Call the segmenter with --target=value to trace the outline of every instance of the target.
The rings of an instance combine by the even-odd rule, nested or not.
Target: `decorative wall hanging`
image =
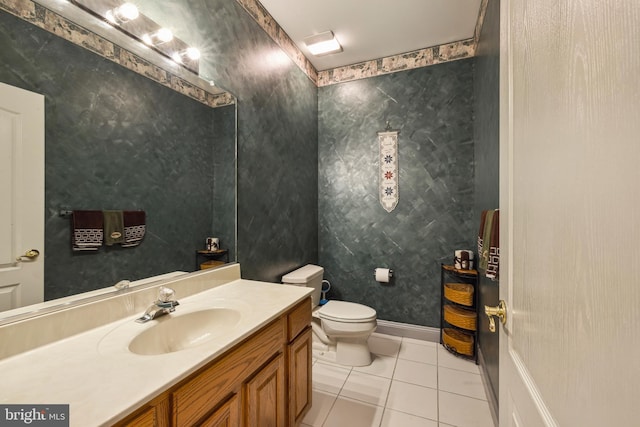
[[[380,192],[379,196],[380,202],[384,209],[388,212],[394,210],[398,203],[399,178],[398,159],[398,135],[401,131],[392,131],[390,127],[389,121],[387,121],[385,131],[378,131],[379,149],[380,154],[379,159],[380,170],[379,172]]]

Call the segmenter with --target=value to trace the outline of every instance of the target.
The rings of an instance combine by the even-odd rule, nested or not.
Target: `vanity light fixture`
[[[150,46],[157,46],[170,41],[173,40],[173,33],[169,29],[165,28],[161,28],[156,31],[152,33],[147,33],[141,36],[144,43]]]
[[[307,37],[304,39],[304,43],[312,54],[316,56],[321,56],[341,52],[344,50],[336,38],[332,31],[327,31],[322,33]]]
[[[117,7],[107,11],[105,14],[105,18],[111,23],[116,25],[120,25],[124,23],[138,18],[139,14],[138,8],[132,3],[127,2]]]
[[[143,11],[139,11],[135,3],[140,0],[67,0],[72,4],[102,20],[112,28],[117,30],[155,51],[174,63],[194,73],[199,75],[199,63],[201,55],[197,49],[191,47],[184,41],[174,36],[171,30],[162,26],[144,14]]]
[[[175,52],[172,56],[172,58],[176,63],[182,64],[186,60],[195,61],[199,59],[201,55],[199,50],[196,48],[190,47],[186,49],[179,52]]]

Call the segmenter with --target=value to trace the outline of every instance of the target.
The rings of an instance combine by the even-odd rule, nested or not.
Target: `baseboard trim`
[[[478,359],[481,375],[482,382],[484,387],[493,421],[495,426],[499,425],[498,403],[498,399],[494,394],[493,390],[490,384],[488,373],[486,370],[486,366],[482,352],[478,346]]]
[[[376,332],[391,335],[416,339],[439,343],[440,339],[440,329],[436,328],[410,324],[384,320],[377,320],[377,327]]]

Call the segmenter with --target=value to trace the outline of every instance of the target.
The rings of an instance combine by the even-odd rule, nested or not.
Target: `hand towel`
[[[486,270],[486,277],[494,280],[498,279],[500,254],[499,235],[499,210],[496,210],[493,215],[492,225],[491,226],[490,241],[488,245],[489,252],[487,269]]]
[[[486,212],[483,230],[483,241],[482,250],[479,254],[478,267],[481,271],[486,271],[488,266],[489,256],[489,251],[491,235],[492,226],[493,222],[494,210],[490,210]]]
[[[485,224],[486,220],[487,210],[483,210],[481,214],[480,226],[477,239],[478,252],[478,258],[481,259],[482,257],[483,250],[484,232]],[[478,269],[479,267],[479,260],[478,262]]]
[[[120,245],[123,247],[134,247],[139,245],[145,236],[146,230],[146,216],[145,211],[123,211],[124,227],[124,242]]]
[[[103,245],[103,215],[101,211],[79,210],[74,210],[71,214],[71,225],[72,229],[71,238],[73,251],[96,251]]]
[[[111,246],[118,243],[123,243],[125,239],[123,215],[123,211],[119,210],[103,210],[104,224],[104,238],[106,246]]]

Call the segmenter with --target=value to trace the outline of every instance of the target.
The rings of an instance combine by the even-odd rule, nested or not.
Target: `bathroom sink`
[[[232,308],[210,308],[181,314],[175,313],[157,318],[155,325],[141,332],[132,339],[128,347],[130,352],[141,355],[156,355],[170,353],[188,349],[198,346],[226,333],[238,324],[241,318],[241,312]]]

